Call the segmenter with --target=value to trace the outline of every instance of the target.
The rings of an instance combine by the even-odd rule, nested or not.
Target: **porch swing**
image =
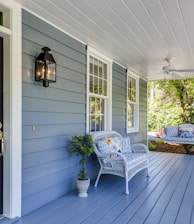
[[[171,143],[182,144],[185,150],[186,154],[189,154],[192,147],[193,147],[194,143],[194,125],[189,123],[185,124],[179,125],[169,125],[164,128],[164,132],[162,137],[165,143]],[[166,72],[164,77],[165,89],[165,93],[166,91]],[[163,105],[163,113],[165,116],[165,105]]]

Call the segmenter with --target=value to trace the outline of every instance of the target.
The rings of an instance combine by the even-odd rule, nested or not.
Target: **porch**
[[[144,175],[147,173],[143,171],[136,175],[129,183],[130,195],[124,195],[124,181],[122,178],[110,176],[105,176],[100,180],[98,188],[90,187],[88,198],[79,198],[74,191],[23,217],[14,223],[21,224],[53,224],[68,223],[75,224],[82,223],[86,224],[97,223],[103,224],[114,223],[121,223],[142,224],[140,223],[153,224],[161,223],[168,224],[176,223],[185,224],[194,223],[194,195],[193,191],[194,181],[194,174],[193,170],[194,166],[194,156],[178,154],[154,152],[150,152],[150,177],[148,178]],[[0,223],[10,223],[9,220],[1,220]]]

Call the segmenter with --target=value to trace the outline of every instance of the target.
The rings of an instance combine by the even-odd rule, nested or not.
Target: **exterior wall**
[[[23,215],[36,208],[58,197],[75,188],[75,180],[79,166],[78,157],[71,154],[68,149],[68,141],[72,135],[85,133],[86,127],[86,47],[82,44],[23,10],[22,39],[22,57],[23,70],[22,74],[23,78],[22,87],[22,127],[23,131],[22,136],[22,194],[22,213]],[[34,81],[34,62],[44,46],[51,47],[51,52],[57,63],[57,82],[50,84],[48,88],[43,87],[42,84]],[[96,173],[91,170],[90,175],[92,179]],[[34,124],[35,132],[31,131]]]
[[[113,63],[112,70],[113,70],[112,75],[112,129],[118,131],[122,136],[126,135],[126,117],[127,119],[126,112],[126,87],[127,77],[127,73],[126,69],[122,67],[115,63]]]
[[[127,135],[126,132],[126,126],[127,110],[126,106],[127,94],[127,89],[126,91],[127,85],[126,86],[127,78],[127,70],[115,63],[113,63],[113,76],[112,81],[113,79],[112,94],[112,111],[113,115],[112,124],[112,130],[116,130],[122,134],[123,136]],[[147,144],[147,82],[140,78],[139,83],[139,125],[140,125],[139,129],[140,131],[136,133],[132,133],[128,134],[131,138],[131,143],[140,142]]]
[[[22,38],[22,63],[23,67],[22,78],[22,160],[22,215],[23,215],[70,191],[75,189],[75,181],[79,167],[79,158],[70,153],[68,147],[68,143],[72,135],[85,133],[86,129],[86,46],[25,11],[23,11]],[[113,62],[112,110],[113,114],[112,128],[126,136],[126,85],[127,75],[126,70]],[[34,63],[43,46],[48,46],[57,63],[57,82],[50,84],[49,88],[44,88],[41,83],[34,82]],[[143,141],[146,139],[145,131],[147,126],[146,115],[147,111],[146,100],[146,82],[140,80],[140,106],[140,126],[141,133],[135,133],[133,141]],[[94,155],[89,159],[88,169],[88,173],[91,179],[95,178],[99,167]],[[31,128],[35,126],[35,131]]]
[[[139,130],[140,130],[138,134],[136,135],[135,142],[141,142],[145,144],[147,144],[147,131],[148,133],[147,126],[147,113],[148,109],[147,104],[147,82],[145,80],[141,79],[140,78],[139,87]]]

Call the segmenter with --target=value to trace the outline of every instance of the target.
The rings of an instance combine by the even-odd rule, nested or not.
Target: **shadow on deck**
[[[74,191],[25,216],[18,220],[15,224],[60,224],[65,223],[76,224],[80,223],[87,224],[95,223],[104,224],[114,223],[116,224],[121,223],[140,224],[144,223],[149,224],[166,224],[179,223],[189,224],[194,223],[194,171],[194,156],[166,153],[154,152],[150,152],[150,177],[146,178],[146,170],[138,173],[129,183],[130,195],[124,195],[125,187],[125,183],[123,178],[112,176],[104,176],[100,179],[98,187],[90,186],[88,198],[78,198],[75,191]]]

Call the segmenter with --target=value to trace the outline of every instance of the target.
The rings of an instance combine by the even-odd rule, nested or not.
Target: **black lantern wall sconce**
[[[56,82],[56,63],[52,55],[53,54],[49,54],[50,49],[48,47],[44,47],[42,49],[43,51],[44,52],[40,53],[35,62],[35,81],[42,81],[44,87],[48,87],[50,82]]]

